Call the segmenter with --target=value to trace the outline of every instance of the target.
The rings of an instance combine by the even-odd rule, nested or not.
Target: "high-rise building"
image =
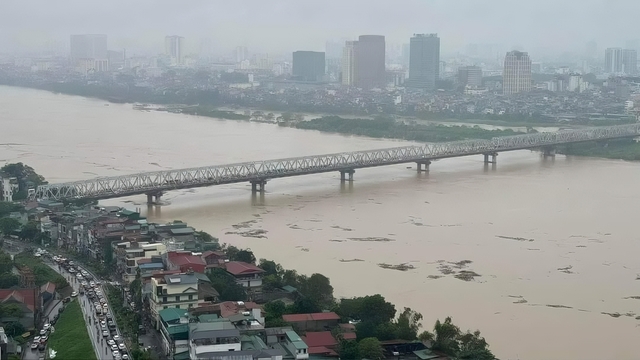
[[[245,60],[249,59],[249,56],[247,47],[243,46],[237,46],[234,51],[234,55],[236,63],[239,63]]]
[[[531,60],[528,53],[519,51],[512,51],[507,53],[504,61],[503,78],[503,94],[508,95],[530,91],[532,87]]]
[[[386,81],[385,48],[385,37],[380,35],[360,35],[355,48],[355,86],[363,88],[370,88],[381,87],[385,85]]]
[[[73,60],[81,59],[108,59],[107,48],[107,35],[99,34],[86,34],[82,35],[70,35],[70,55]]]
[[[482,69],[478,66],[466,66],[458,68],[458,81],[461,86],[480,87],[482,86]]]
[[[623,73],[623,48],[607,48],[605,51],[605,73]]]
[[[325,73],[325,52],[305,51],[297,51],[293,53],[292,75],[294,79],[305,81],[323,81]]]
[[[169,57],[171,61],[171,65],[179,65],[183,64],[184,60],[184,37],[174,35],[172,36],[165,36],[165,54]]]
[[[622,58],[623,60],[623,72],[628,75],[633,75],[637,74],[637,51],[633,49],[624,49]]]
[[[356,77],[356,48],[359,41],[346,41],[343,49],[342,62],[342,79],[341,84],[349,86],[354,86]]]
[[[440,70],[440,40],[437,34],[416,34],[410,40],[410,51],[409,78],[405,85],[408,87],[429,90],[434,90],[436,87],[436,82],[439,78]]]

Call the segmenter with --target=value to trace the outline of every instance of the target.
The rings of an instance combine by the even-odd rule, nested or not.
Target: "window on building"
[[[166,303],[167,301],[167,297],[163,297],[162,300],[163,303]]]
[[[189,295],[188,298],[188,300],[193,300],[193,295]]]
[[[180,300],[180,296],[176,296],[175,299],[176,302],[179,302]]]
[[[163,306],[163,309],[168,309],[168,306]]]
[[[180,309],[180,305],[175,305],[176,310],[177,309]]]

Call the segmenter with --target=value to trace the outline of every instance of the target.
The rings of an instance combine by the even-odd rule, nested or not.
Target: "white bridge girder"
[[[31,197],[35,199],[102,199],[188,188],[301,175],[421,161],[443,158],[535,148],[580,142],[640,136],[640,124],[630,124],[617,126],[592,128],[501,137],[484,140],[469,140],[374,150],[251,162],[184,169],[148,172],[119,176],[103,177],[87,180],[56,184],[40,185]]]

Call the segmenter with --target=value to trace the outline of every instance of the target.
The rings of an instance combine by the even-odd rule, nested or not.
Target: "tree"
[[[252,251],[248,249],[243,249],[238,252],[232,260],[235,261],[239,261],[251,264],[255,263],[256,259]]]
[[[11,259],[10,255],[1,250],[0,251],[0,273],[3,274],[11,273],[11,271],[13,268],[13,262]]]
[[[15,212],[24,212],[24,208],[20,205],[15,203],[9,202],[0,201],[0,218],[7,217],[10,213]]]
[[[20,305],[16,304],[0,304],[0,318],[8,318],[6,317],[15,318],[21,318],[25,315],[24,314]]]
[[[284,271],[283,267],[279,264],[273,261],[265,259],[260,259],[258,266],[259,267],[265,271],[265,276],[272,275],[280,276]]]
[[[432,349],[435,350],[440,351],[450,356],[455,356],[461,348],[458,342],[458,338],[460,335],[460,329],[452,323],[451,317],[447,317],[443,323],[437,320],[434,326],[434,334],[430,336],[433,339]],[[430,337],[426,334],[420,336],[423,338]]]
[[[322,311],[322,309],[317,302],[310,298],[305,296],[302,296],[295,300],[294,304],[287,307],[287,313],[296,314],[318,313]]]
[[[288,324],[282,319],[282,315],[286,313],[287,307],[281,300],[275,300],[277,301],[272,301],[264,305],[265,319],[265,327],[272,327],[285,326]]]
[[[399,330],[397,324],[390,322],[386,323],[382,323],[378,325],[375,329],[375,337],[382,341],[400,339],[404,339],[399,336]]]
[[[416,312],[409,308],[405,307],[403,312],[399,316],[396,322],[397,328],[397,338],[410,341],[417,339],[419,328],[420,330],[421,325],[420,321],[424,318],[420,313]]]
[[[461,359],[478,360],[494,360],[495,357],[488,348],[488,344],[484,338],[480,336],[480,331],[476,331],[472,333],[468,332],[458,337],[460,350],[457,354],[457,358]]]
[[[223,244],[222,249],[231,261],[239,261],[246,262],[251,264],[255,264],[256,259],[253,253],[250,249],[240,249],[236,247],[231,245]]]
[[[383,349],[381,345],[379,340],[374,337],[370,337],[361,340],[358,344],[358,348],[359,356],[363,358],[375,360],[384,359]]]
[[[11,218],[0,218],[0,232],[1,232],[6,235],[9,235],[20,229],[21,225],[19,221],[15,219]]]
[[[20,232],[20,238],[24,240],[35,241],[37,237],[37,235],[41,233],[38,223],[34,221],[29,221],[28,223],[23,226]]]
[[[19,185],[19,190],[26,192],[27,184],[29,183],[35,186],[41,185],[46,183],[45,178],[42,176],[36,173],[34,169],[20,162],[18,163],[11,163],[4,166],[0,169],[0,173],[4,173],[11,177],[16,177],[18,181]]]
[[[277,275],[271,274],[272,275],[267,275],[262,279],[263,289],[267,291],[277,289],[283,286],[281,279]]]
[[[389,322],[395,317],[396,311],[395,306],[385,300],[386,299],[379,294],[362,297],[357,297],[349,299],[341,299],[337,312],[343,317],[368,322],[375,326],[380,324]]]
[[[218,291],[220,295],[220,299],[223,301],[245,301],[247,297],[244,287],[236,282],[235,279],[224,270],[217,267],[209,276],[212,287]]]
[[[11,273],[0,273],[0,288],[3,289],[7,289],[19,285],[20,281],[19,277]]]
[[[19,322],[17,321],[12,321],[14,322],[5,323],[4,326],[5,332],[8,336],[13,337],[15,337],[24,334],[26,331],[25,327]]]
[[[213,242],[217,243],[219,240],[219,239],[214,237],[208,233],[203,231],[197,231],[193,233],[195,234],[194,235],[204,242],[210,243]]]
[[[314,273],[308,278],[304,277],[298,290],[306,297],[313,299],[320,305],[329,305],[333,300],[333,288],[330,283],[330,280],[325,276],[318,273]]]
[[[340,356],[340,359],[349,360],[355,360],[360,359],[359,347],[357,342],[352,340],[348,340],[340,339],[339,348],[338,352]]]

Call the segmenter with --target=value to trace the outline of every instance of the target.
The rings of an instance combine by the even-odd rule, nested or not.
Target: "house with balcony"
[[[190,358],[194,360],[198,359],[219,358],[220,354],[229,353],[236,354],[241,351],[242,347],[240,337],[240,332],[230,321],[215,321],[217,322],[195,323],[189,324],[189,332]]]
[[[255,265],[239,261],[230,261],[225,264],[225,270],[235,278],[236,282],[245,287],[249,296],[252,297],[258,296],[262,291],[262,277],[265,271]]]
[[[161,256],[166,253],[166,246],[161,243],[137,242],[124,242],[120,243],[117,243],[115,247],[117,272],[122,278],[124,282],[128,284],[135,280],[138,270],[138,261],[156,256]]]
[[[161,320],[159,314],[160,311],[168,308],[185,309],[197,308],[199,299],[198,286],[199,278],[192,273],[190,274],[172,274],[161,277],[152,277],[150,280],[151,291],[149,295],[149,304],[152,318],[155,324],[157,330]]]

